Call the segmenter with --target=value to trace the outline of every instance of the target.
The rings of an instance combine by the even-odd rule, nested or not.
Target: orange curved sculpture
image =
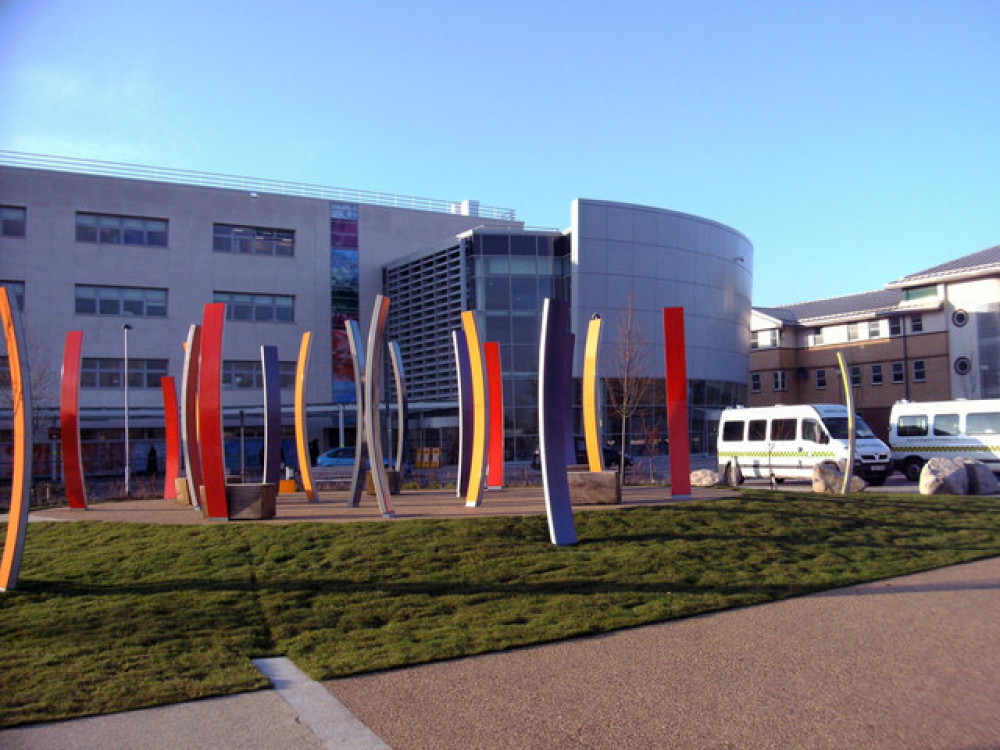
[[[308,439],[306,405],[306,390],[308,363],[311,349],[312,333],[308,331],[302,334],[296,374],[295,409],[295,418],[296,440],[299,468],[303,486],[309,501],[314,501],[318,500],[313,484],[310,455],[308,448]]]
[[[31,466],[33,438],[32,433],[32,410],[30,378],[22,327],[17,309],[13,304],[7,288],[0,284],[0,321],[3,327],[10,373],[13,420],[13,459],[10,510],[3,554],[0,560],[0,591],[15,589],[18,578],[27,530],[32,476]]]
[[[601,318],[596,315],[589,321],[585,350],[582,391],[584,428],[589,470],[593,472],[603,472],[603,452],[600,444],[597,400],[597,370],[600,335],[602,327]]]
[[[164,498],[172,499],[177,497],[176,486],[176,480],[179,475],[180,453],[180,435],[178,413],[178,405],[174,377],[161,377],[161,388],[164,402],[165,446],[166,451],[164,489]]]
[[[204,491],[203,504],[205,517],[213,521],[228,521],[228,504],[226,494],[226,475],[224,455],[221,392],[223,331],[225,316],[225,303],[209,303],[204,306],[198,379],[198,443],[200,452]]]
[[[80,435],[79,390],[83,335],[83,331],[70,331],[66,333],[61,379],[60,402],[60,430],[65,488],[69,507],[77,509],[87,509],[87,501],[82,458],[82,448]]]
[[[486,397],[485,374],[479,336],[474,314],[470,311],[463,311],[461,315],[462,322],[469,354],[471,378],[473,391],[473,435],[468,490],[466,498],[466,507],[476,507],[481,504],[484,481],[484,472],[486,463],[488,408]]]

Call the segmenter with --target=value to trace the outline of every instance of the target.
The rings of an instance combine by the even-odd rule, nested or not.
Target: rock
[[[930,459],[922,468],[919,481],[919,492],[923,495],[964,495],[968,493],[969,487],[968,473],[963,462],[955,459],[935,457]]]
[[[815,493],[839,494],[843,490],[844,476],[843,471],[834,464],[822,463],[813,466],[812,488]],[[849,487],[849,492],[859,492],[867,488],[867,483],[856,475],[852,475]]]
[[[985,495],[1000,494],[1000,483],[989,467],[981,461],[959,457],[957,460],[962,462],[965,466],[969,484],[968,495]]]
[[[722,478],[719,472],[709,469],[699,469],[690,473],[690,484],[695,487],[711,487],[716,486],[722,483]]]

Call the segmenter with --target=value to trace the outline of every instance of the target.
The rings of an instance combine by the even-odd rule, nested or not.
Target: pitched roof
[[[992,271],[1000,273],[1000,244],[953,260],[904,277],[896,281],[888,283],[886,288],[898,288],[912,286],[918,283],[986,273]]]
[[[856,317],[869,317],[880,312],[888,312],[895,309],[902,300],[902,291],[895,289],[885,289],[838,297],[786,305],[779,308],[768,308],[761,310],[767,314],[787,322],[795,322],[804,325],[833,318]]]

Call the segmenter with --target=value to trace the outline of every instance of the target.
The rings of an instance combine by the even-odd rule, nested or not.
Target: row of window
[[[894,338],[904,335],[905,320],[903,316],[892,316],[885,320],[872,320],[865,322],[847,324],[847,341],[853,342],[865,339],[869,340],[883,338],[887,335]],[[785,343],[785,332],[781,329],[767,329],[751,332],[751,350],[782,347]],[[824,328],[816,327],[806,334],[806,347],[816,347],[824,345]],[[909,315],[909,332],[916,334],[924,331],[922,314]]]
[[[83,315],[152,317],[166,317],[168,309],[168,290],[160,288],[121,287],[115,286],[75,285],[75,313]],[[217,291],[213,293],[213,301],[227,304],[226,319],[230,321],[279,322],[295,322],[295,297],[290,295],[259,294]],[[23,310],[24,285],[20,282],[2,282],[13,286],[19,304]]]
[[[104,244],[163,247],[167,247],[169,223],[167,219],[150,217],[77,212],[75,220],[75,237],[78,242]],[[217,223],[213,225],[213,248],[214,252],[290,257],[294,255],[295,230],[269,227],[255,227]],[[27,229],[27,209],[20,206],[0,206],[0,236],[25,238]]]
[[[81,362],[80,388],[89,389],[124,389],[124,360],[120,358],[83,358]],[[249,389],[263,387],[263,370],[259,360],[225,360],[222,366],[222,386],[226,388]],[[133,388],[160,388],[160,378],[168,376],[168,359],[157,359],[130,358],[128,362],[128,387]],[[281,389],[294,388],[297,362],[282,361],[279,365]]]
[[[814,373],[816,390],[822,390],[828,387],[829,379],[838,377],[839,372],[838,368],[817,368]],[[875,386],[885,385],[886,380],[885,364],[876,363],[869,366],[869,384]],[[904,361],[896,361],[889,364],[890,383],[901,384],[905,382],[906,369]],[[788,379],[787,370],[772,371],[772,391],[777,392],[788,391]],[[922,358],[911,361],[913,382],[925,382],[927,374],[926,362]],[[863,368],[857,364],[849,367],[850,382],[853,387],[860,387],[863,383]],[[762,373],[751,373],[751,392],[759,394],[762,390]]]
[[[959,414],[933,414],[933,425],[932,430],[927,415],[901,415],[898,420],[896,431],[900,437],[926,437],[930,435],[955,437],[961,435]],[[995,435],[1000,434],[1000,412],[970,412],[966,417],[965,433],[969,435]]]

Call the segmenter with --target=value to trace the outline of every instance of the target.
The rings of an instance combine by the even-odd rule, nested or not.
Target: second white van
[[[898,402],[891,408],[889,438],[896,467],[913,481],[917,481],[924,463],[932,457],[965,457],[983,462],[1000,475],[1000,399],[981,399],[928,402]]]
[[[811,479],[814,465],[824,463],[844,464],[847,458],[849,447],[848,413],[845,406],[837,404],[798,405],[725,409],[720,419],[717,448],[719,470],[733,485],[745,477],[785,479]],[[855,418],[855,451],[853,472],[872,485],[882,485],[893,469],[889,447],[878,439],[861,417]]]

